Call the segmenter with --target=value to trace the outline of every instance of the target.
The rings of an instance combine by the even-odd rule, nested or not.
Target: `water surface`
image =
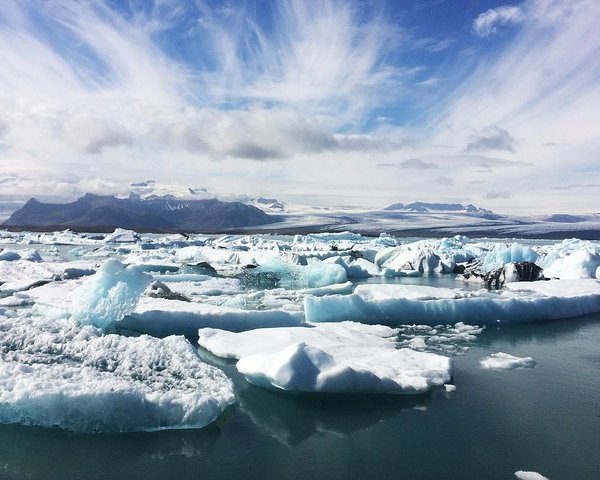
[[[516,470],[535,470],[552,479],[600,479],[600,314],[578,319],[486,330],[472,345],[467,355],[455,357],[455,393],[437,390],[428,395],[410,396],[335,395],[293,395],[266,391],[250,385],[237,375],[231,362],[220,364],[236,383],[239,403],[226,411],[215,423],[205,429],[133,434],[87,435],[23,426],[0,426],[0,478],[13,479],[201,479],[339,479],[389,478],[400,479],[511,479]],[[481,370],[479,359],[497,351],[536,358],[537,366],[532,369],[507,371]]]

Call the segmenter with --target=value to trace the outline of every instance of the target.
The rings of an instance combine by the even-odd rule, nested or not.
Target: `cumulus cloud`
[[[494,9],[490,9],[485,12],[478,15],[473,22],[473,30],[477,36],[485,37],[498,32],[498,27],[502,26],[519,24],[525,20],[525,15],[520,6],[502,6]]]
[[[466,149],[469,152],[476,152],[494,150],[507,151],[513,153],[515,150],[516,141],[509,133],[509,132],[497,126],[493,126],[485,128],[485,129],[472,135]]]

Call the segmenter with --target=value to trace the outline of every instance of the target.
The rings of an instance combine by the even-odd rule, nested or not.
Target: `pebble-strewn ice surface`
[[[461,236],[410,241],[386,235],[370,238],[349,232],[288,236],[264,235],[154,235],[118,230],[110,234],[0,232],[0,422],[99,432],[203,427],[235,401],[234,385],[221,368],[219,357],[233,359],[243,381],[282,392],[398,394],[421,393],[437,388],[453,391],[460,378],[453,378],[453,359],[475,345],[485,328],[569,318],[600,312],[600,243],[573,239],[560,242],[475,240]],[[484,368],[505,369],[532,367],[536,361],[499,352],[481,361]]]

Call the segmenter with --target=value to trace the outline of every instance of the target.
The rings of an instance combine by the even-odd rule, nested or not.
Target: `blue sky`
[[[71,199],[85,192],[122,193],[130,182],[152,178],[175,185],[200,186],[220,194],[244,193],[312,203],[382,206],[393,202],[418,200],[469,202],[503,212],[600,211],[600,3],[595,0],[527,0],[519,3],[476,0],[388,1],[205,1],[145,0],[127,1],[5,0],[0,11],[0,198],[32,195]]]

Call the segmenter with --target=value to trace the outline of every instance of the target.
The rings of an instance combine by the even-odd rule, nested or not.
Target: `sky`
[[[600,212],[600,2],[596,0],[527,0],[520,2],[478,0],[364,1],[336,0],[249,0],[245,1],[153,0],[3,0],[0,10],[0,201],[18,198],[73,199],[85,193],[124,193],[130,182],[152,179],[174,185],[203,187],[214,193],[259,195],[308,204],[383,207],[391,203],[418,201],[471,203],[503,213]]]

